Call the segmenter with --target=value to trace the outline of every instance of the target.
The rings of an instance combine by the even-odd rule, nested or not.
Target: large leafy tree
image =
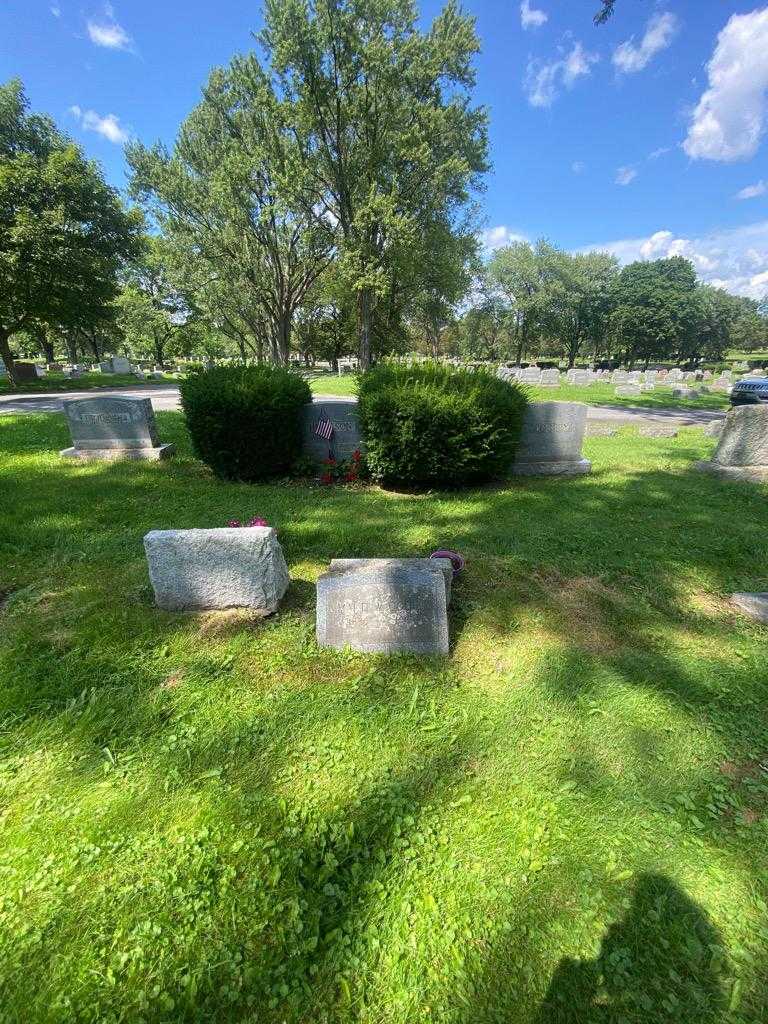
[[[549,247],[542,255],[546,262],[542,276],[546,283],[542,304],[542,316],[549,333],[559,340],[559,349],[565,357],[569,367],[573,367],[577,359],[589,344],[594,355],[600,354],[607,331],[611,304],[611,289],[618,272],[618,260],[607,252],[569,253]]]
[[[507,323],[511,334],[515,361],[520,364],[540,335],[541,328],[547,319],[551,320],[551,311],[548,306],[547,286],[551,273],[552,248],[543,240],[532,246],[527,242],[519,241],[495,251],[487,266],[487,276],[489,288],[503,299],[507,309]]]
[[[30,113],[20,81],[0,86],[0,355],[7,367],[11,381],[15,382],[10,336],[23,330],[35,335],[49,327],[88,331],[110,320],[114,312],[112,302],[118,291],[117,277],[121,264],[135,252],[141,218],[137,212],[126,212],[116,191],[106,184],[98,165],[86,160],[78,148],[58,132],[49,118]]]
[[[248,322],[268,324],[272,359],[285,363],[289,358],[291,330],[296,312],[308,290],[329,263],[333,250],[333,226],[315,206],[296,199],[308,191],[312,160],[296,131],[298,125],[286,118],[290,108],[281,101],[254,54],[235,58],[228,68],[213,71],[202,101],[182,126],[172,154],[159,144],[148,148],[136,142],[127,148],[134,194],[148,202],[168,241],[188,263],[199,264],[192,277],[206,287],[200,305],[240,291],[242,308],[235,317],[240,329]]]
[[[152,236],[145,236],[140,254],[127,269],[124,286],[117,300],[117,321],[129,348],[149,350],[157,364],[162,367],[172,345],[191,315],[178,288],[171,281],[168,271],[168,259],[162,239]]]
[[[695,270],[689,260],[679,256],[653,261],[638,261],[623,268],[617,278],[612,293],[611,325],[625,361],[631,365],[638,360],[647,363],[655,359],[684,358],[695,340],[700,321],[700,307]]]
[[[417,6],[410,0],[268,0],[261,41],[267,51],[279,94],[290,111],[289,119],[301,138],[309,175],[303,179],[304,202],[323,212],[337,228],[339,269],[357,299],[360,366],[369,366],[374,345],[375,305],[393,298],[393,280],[406,278],[411,253],[438,222],[460,231],[466,205],[486,166],[487,140],[485,111],[469,102],[475,78],[471,60],[479,49],[473,21],[451,0],[426,33],[419,30]],[[426,250],[423,258],[440,259]]]

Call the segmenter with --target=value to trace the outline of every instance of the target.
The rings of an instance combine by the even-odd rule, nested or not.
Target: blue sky
[[[730,0],[618,0],[615,19],[599,29],[591,23],[597,0],[474,0],[464,6],[475,15],[483,49],[478,61],[477,99],[490,108],[493,169],[483,199],[487,224],[484,240],[489,248],[515,237],[545,237],[566,248],[608,247],[624,261],[680,253],[692,259],[703,278],[757,298],[768,290],[768,4]],[[122,188],[125,183],[122,143],[128,136],[172,142],[179,124],[196,102],[210,68],[251,46],[250,32],[259,27],[259,4],[229,0],[114,0],[5,0],[0,7],[0,79],[21,76],[34,108],[49,111],[105,168],[109,179]],[[425,24],[440,9],[437,0],[423,0]]]

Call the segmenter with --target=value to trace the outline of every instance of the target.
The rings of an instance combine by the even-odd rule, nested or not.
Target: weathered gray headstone
[[[429,571],[440,571],[444,578],[446,593],[446,604],[450,605],[453,576],[453,567],[450,558],[417,558],[382,558],[368,559],[360,558],[332,559],[329,566],[329,571],[344,571],[348,569],[375,568],[386,568],[392,566],[405,566],[425,569]]]
[[[19,383],[25,383],[39,380],[39,375],[37,366],[33,363],[16,361],[14,364],[14,376]]]
[[[627,383],[627,384],[618,385],[614,392],[617,397],[640,397],[641,393],[642,393],[640,385]]]
[[[168,457],[176,448],[171,444],[160,444],[150,398],[130,398],[115,396],[101,396],[93,398],[65,400],[63,406],[74,444],[60,453],[65,457],[86,460],[113,460],[120,459],[155,460]]]
[[[575,475],[591,472],[591,462],[582,456],[582,444],[586,427],[587,405],[575,402],[532,402],[526,409],[517,455],[511,469],[512,475]]]
[[[541,371],[540,387],[559,388],[561,385],[559,369],[554,368],[548,368]]]
[[[366,653],[408,653],[446,655],[449,649],[445,574],[441,567],[412,564],[410,560],[375,560],[347,568],[343,567],[345,560],[340,560],[341,568],[332,568],[318,578],[316,633],[318,646],[340,649],[347,647]]]
[[[289,585],[288,569],[275,530],[270,527],[229,528],[151,531],[143,539],[157,607],[169,610],[220,609],[245,606],[269,615],[276,610]]]
[[[705,430],[705,434],[710,437],[719,437],[723,429],[724,424],[724,420],[714,420],[707,424]]]
[[[746,614],[751,618],[763,624],[768,624],[768,592],[738,592],[731,595],[731,601],[738,609]]]
[[[692,400],[699,397],[699,392],[698,390],[686,387],[679,388],[674,388],[672,394],[673,398],[688,400]]]
[[[310,458],[320,461],[329,457],[329,453],[340,462],[351,457],[355,450],[364,451],[364,444],[361,436],[357,403],[353,401],[323,401],[306,404],[302,411],[302,433],[304,454]],[[318,425],[328,419],[333,426],[333,435],[329,441],[316,433]]]
[[[711,461],[696,462],[696,468],[719,476],[725,479],[759,482],[768,480],[768,406],[758,405],[745,405],[732,408],[726,416],[716,449]]]

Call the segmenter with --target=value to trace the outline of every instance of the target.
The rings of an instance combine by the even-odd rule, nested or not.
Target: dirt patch
[[[184,677],[183,671],[178,671],[171,674],[164,679],[160,685],[161,689],[165,690],[178,688],[182,684]]]
[[[216,637],[229,635],[243,629],[252,628],[261,623],[266,616],[252,609],[234,608],[201,613],[198,631],[201,637]]]
[[[694,615],[717,619],[731,619],[735,617],[736,612],[729,599],[706,591],[697,590],[687,595],[687,604],[689,609]]]
[[[610,654],[622,646],[624,640],[618,631],[614,620],[626,609],[626,602],[622,596],[596,578],[585,576],[566,578],[553,569],[535,571],[531,578],[545,598],[545,606],[553,611],[560,622],[561,631],[576,645],[593,654]]]
[[[735,783],[739,783],[745,779],[765,779],[768,774],[765,769],[768,768],[768,757],[761,760],[749,760],[741,762],[726,760],[719,765],[719,771],[731,781]]]

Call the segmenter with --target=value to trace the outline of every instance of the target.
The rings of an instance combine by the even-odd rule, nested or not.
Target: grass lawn
[[[727,395],[719,393],[706,394],[690,402],[672,398],[672,388],[661,387],[635,398],[624,398],[615,396],[615,384],[594,384],[588,387],[571,386],[563,384],[559,389],[530,386],[529,391],[532,399],[540,401],[578,401],[597,406],[605,405],[642,407],[650,409],[673,408],[685,409],[690,408],[726,410],[730,407]],[[311,380],[311,387],[314,393],[343,396],[355,394],[354,375],[325,375]]]
[[[36,381],[26,382],[12,389],[7,378],[0,380],[0,394],[28,394],[87,390],[108,387],[140,387],[145,384],[179,383],[177,379],[169,375],[156,379],[152,378],[142,381],[130,374],[104,374],[97,372],[87,373],[75,379],[68,379],[62,374],[50,373]]]
[[[5,1022],[208,1022],[449,1024],[765,1024],[768,1014],[768,679],[767,630],[733,613],[725,600],[730,591],[767,589],[766,487],[723,483],[690,469],[715,443],[693,428],[672,439],[640,439],[633,429],[585,442],[594,473],[570,480],[543,479],[457,494],[402,495],[378,490],[219,484],[191,457],[181,415],[158,413],[161,436],[181,446],[170,463],[71,465],[56,455],[69,441],[61,416],[0,416],[0,669],[3,728],[0,755],[0,1019]],[[317,650],[314,641],[314,581],[332,556],[418,555],[447,544],[469,560],[451,608],[452,653],[448,659],[389,658]],[[170,614],[153,609],[141,540],[151,528],[215,526],[258,513],[278,528],[293,581],[279,614],[259,622],[242,613]]]

